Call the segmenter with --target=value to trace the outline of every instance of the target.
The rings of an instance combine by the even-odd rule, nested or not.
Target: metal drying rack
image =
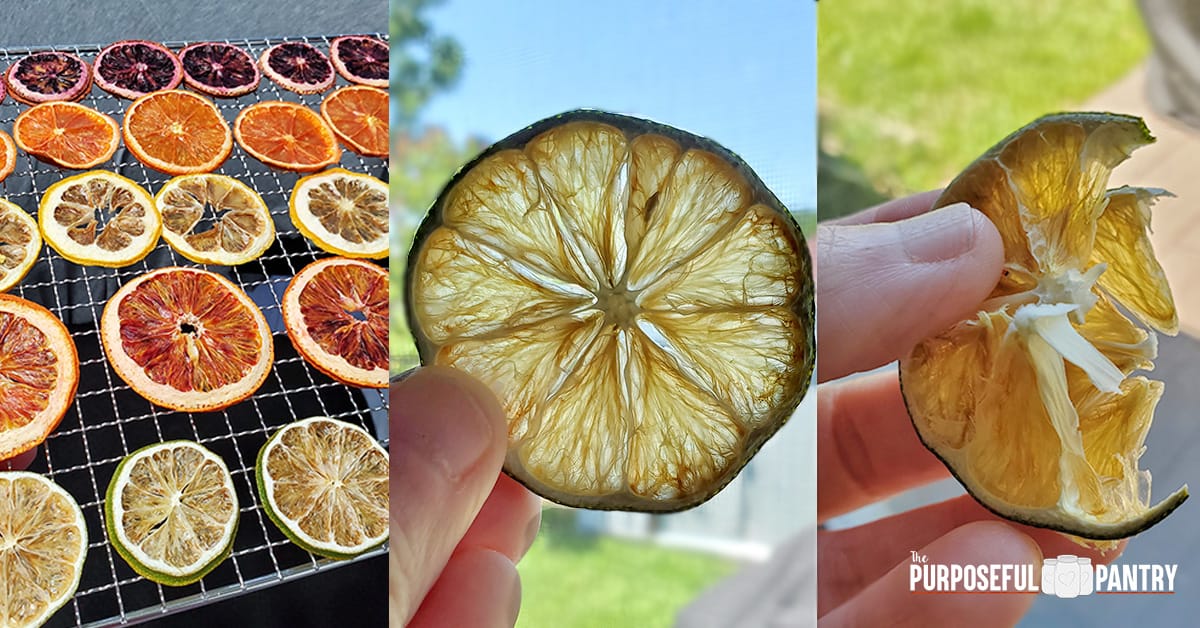
[[[113,372],[100,345],[98,321],[105,302],[121,284],[152,269],[175,265],[196,267],[161,241],[145,260],[120,269],[85,267],[66,261],[46,244],[31,273],[9,293],[43,304],[68,325],[80,353],[80,381],[75,401],[57,428],[38,451],[30,470],[46,475],[73,495],[82,508],[88,531],[88,554],[76,596],[47,621],[47,626],[103,626],[141,623],[352,563],[322,559],[295,546],[275,527],[260,507],[253,469],[258,451],[273,431],[294,420],[320,414],[362,425],[387,447],[387,391],[342,386],[310,366],[297,354],[284,331],[279,303],[288,281],[308,262],[327,255],[300,234],[288,217],[288,198],[300,175],[269,169],[236,145],[229,159],[217,172],[240,179],[262,194],[276,223],[277,239],[260,259],[237,267],[209,267],[231,278],[259,304],[272,328],[276,360],[267,381],[252,397],[221,412],[187,414],[156,406],[137,395]],[[231,557],[197,583],[182,587],[164,587],[138,576],[111,547],[104,529],[103,495],[120,459],[144,445],[171,439],[195,440],[224,458],[234,478],[241,513]],[[0,195],[34,215],[46,187],[72,174],[19,151],[15,170],[0,185]],[[235,99],[213,99],[231,126],[238,112],[247,105],[263,100],[290,100],[318,109],[324,94],[302,96],[285,91],[264,75],[256,91]],[[100,166],[130,178],[154,194],[169,177],[145,167],[122,145],[113,159]],[[120,121],[130,102],[93,87],[81,102]],[[361,157],[345,150],[340,166],[349,170],[387,179],[387,159]],[[328,53],[331,36],[226,41],[245,49],[256,59],[269,46],[282,41],[306,40]],[[50,49],[75,52],[90,63],[103,46],[67,46],[50,48],[0,50],[2,69],[31,52]],[[27,107],[9,97],[0,103],[0,127],[11,134],[13,119]],[[355,560],[387,554],[386,545]],[[178,52],[184,42],[168,42],[166,46]],[[335,88],[348,83],[339,75]]]

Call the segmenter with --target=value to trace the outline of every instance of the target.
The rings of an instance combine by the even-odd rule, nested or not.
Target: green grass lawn
[[[699,553],[662,548],[649,543],[623,540],[605,536],[584,535],[574,531],[571,510],[547,509],[544,513],[542,530],[528,554],[518,566],[522,581],[522,605],[516,628],[605,628],[620,626],[644,628],[667,627],[673,625],[676,613],[705,589],[736,569],[736,563]]]
[[[1050,0],[957,0],[953,2],[900,3],[893,0],[855,0],[822,4],[818,10],[818,82],[822,156],[843,161],[837,168],[822,168],[826,176],[844,169],[845,162],[858,166],[875,190],[885,196],[897,196],[935,187],[947,181],[983,151],[1015,129],[1045,113],[1074,108],[1130,71],[1148,52],[1149,44],[1134,0],[1095,0],[1085,3]],[[826,178],[819,180],[822,219],[857,208],[839,206],[846,197],[826,194],[837,187]]]

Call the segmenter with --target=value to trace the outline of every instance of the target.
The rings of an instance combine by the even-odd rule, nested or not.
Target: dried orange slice
[[[327,258],[310,264],[300,271],[285,290],[282,302],[282,315],[290,338],[302,356],[319,370],[340,382],[356,386],[382,388],[387,386],[389,358],[389,329],[388,272],[374,263],[344,258]]]
[[[13,136],[17,146],[26,152],[61,167],[71,169],[89,169],[108,161],[114,154],[120,143],[120,133],[117,123],[110,117],[78,103],[65,101],[54,101],[36,105],[19,114],[13,124]]]
[[[1149,473],[1138,466],[1163,384],[1132,373],[1152,368],[1157,346],[1154,335],[1125,316],[1118,304],[1147,326],[1173,335],[1178,327],[1172,295],[1148,239],[1151,206],[1163,190],[1124,187],[1106,190],[1111,170],[1153,139],[1140,118],[1114,114],[1070,113],[1045,116],[1007,137],[974,162],[946,188],[936,206],[965,202],[987,215],[1000,231],[1005,250],[1004,274],[976,315],[921,343],[900,364],[904,397],[918,434],[981,504],[1006,518],[1099,542],[1129,537],[1161,521],[1187,498],[1186,485],[1151,507]]]
[[[279,101],[268,101],[254,104],[243,109],[235,120],[234,133],[239,145],[253,156],[268,165],[286,170],[305,172],[320,170],[338,162],[341,157],[341,150],[332,131],[319,114],[301,104]]]
[[[39,205],[39,227],[46,242],[65,258],[77,264],[116,267],[128,265],[144,258],[158,242],[161,229],[161,220],[152,198],[141,186],[129,179],[108,171],[98,170],[76,175],[55,183],[47,189]]]
[[[42,306],[12,295],[0,294],[0,459],[6,459],[32,449],[42,442],[59,423],[74,399],[79,377],[79,366],[76,348],[67,329],[60,320]]]
[[[325,98],[321,105],[321,114],[342,143],[352,151],[361,155],[381,157],[387,157],[389,150],[389,105],[388,93],[381,89],[365,86],[347,86],[334,91]]]
[[[436,201],[418,231],[410,257],[407,291],[410,323],[422,362],[459,368],[488,384],[506,408],[509,422],[506,472],[542,496],[575,507],[666,512],[694,507],[719,492],[790,417],[807,390],[813,366],[813,279],[804,237],[786,209],[741,160],[710,140],[646,120],[594,111],[577,111],[544,120],[499,142],[457,174]]]
[[[224,277],[208,271],[191,268],[164,268],[141,275],[122,286],[105,306],[101,319],[101,339],[110,363],[121,378],[148,401],[169,408],[191,412],[220,410],[249,397],[265,380],[273,359],[273,347],[270,329],[261,311],[242,290]]]
[[[33,266],[41,250],[42,239],[36,222],[24,209],[6,200],[0,199],[0,292],[7,291],[21,281]]]
[[[126,111],[123,123],[123,135],[126,146],[141,162],[158,171],[174,175],[210,172],[221,166],[231,153],[233,141],[230,128],[215,105],[206,97],[185,90],[169,90],[149,93],[135,100]]]
[[[16,164],[16,146],[14,141],[8,133],[0,130],[0,159],[3,159],[0,163],[0,182],[13,172]]]
[[[217,174],[193,174],[173,178],[162,187],[154,199],[163,221],[163,238],[172,248],[188,259],[202,264],[234,265],[246,263],[261,256],[275,239],[274,222],[262,197],[247,185],[231,177]]]
[[[379,259],[387,256],[389,251],[389,223],[388,188],[386,183],[368,175],[349,172],[339,167],[301,178],[294,187],[289,203],[291,218],[296,227],[323,250],[346,257]]]

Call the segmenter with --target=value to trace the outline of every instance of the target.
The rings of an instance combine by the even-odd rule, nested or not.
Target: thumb
[[[983,214],[963,203],[959,203],[897,222],[856,225],[825,225],[818,228],[818,312],[819,380],[825,381],[883,365],[905,355],[919,341],[941,331],[974,311],[998,282],[1003,262],[1003,246],[997,229]]]
[[[502,464],[506,446],[506,417],[498,401],[485,385],[451,368],[427,367],[390,388],[390,428],[393,466],[390,477],[391,545],[390,615],[407,624],[493,489]]]

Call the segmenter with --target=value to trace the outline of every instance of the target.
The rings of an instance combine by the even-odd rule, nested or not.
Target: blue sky
[[[495,141],[537,120],[572,108],[593,107],[652,118],[714,139],[743,157],[791,210],[813,209],[816,203],[815,2],[778,0],[734,3],[713,0],[661,2],[622,0],[598,2],[450,0],[427,14],[437,32],[455,37],[464,48],[465,60],[460,81],[452,91],[436,96],[423,112],[418,122],[443,126],[458,140],[474,134]]]

